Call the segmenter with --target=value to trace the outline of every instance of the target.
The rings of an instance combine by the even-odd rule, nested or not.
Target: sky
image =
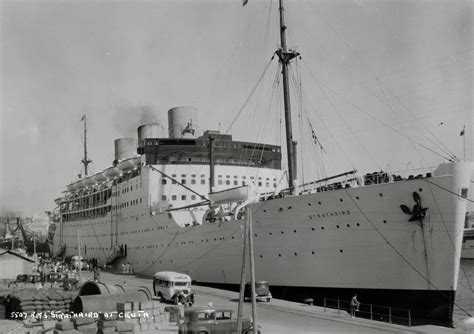
[[[136,136],[136,128],[143,123],[160,122],[166,134],[168,109],[177,106],[192,106],[199,110],[198,130],[215,129],[224,132],[229,128],[235,139],[281,145],[285,142],[282,126],[281,81],[275,80],[278,69],[277,59],[270,60],[278,45],[278,5],[276,0],[251,0],[244,8],[240,0],[167,1],[0,1],[0,209],[21,212],[23,216],[54,209],[54,201],[81,172],[83,115],[88,115],[88,153],[93,162],[90,166],[93,173],[107,168],[114,159],[114,139]],[[376,1],[372,0],[287,1],[288,46],[302,54],[291,66],[293,122],[299,149],[299,176],[304,182],[356,168],[362,173],[385,169],[393,172],[435,166],[451,155],[473,161],[473,82],[474,6],[472,1]],[[325,152],[311,138],[312,127]],[[465,136],[459,135],[465,125]]]

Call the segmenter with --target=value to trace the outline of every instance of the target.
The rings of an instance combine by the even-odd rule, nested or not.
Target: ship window
[[[277,186],[277,184],[275,183],[273,183],[273,187],[276,188]]]
[[[201,179],[201,184],[205,184],[205,179]]]
[[[270,183],[268,182],[266,182],[266,187],[270,187]]]
[[[206,176],[203,174],[201,174],[201,178],[204,178]]]
[[[182,195],[181,198],[182,200],[186,200],[186,195]]]
[[[173,179],[172,184],[176,184],[176,181],[174,180]]]
[[[140,203],[142,203],[142,198],[140,198]]]
[[[218,180],[218,184],[221,185],[222,185],[223,181],[222,183],[222,180]]]
[[[196,200],[196,196],[195,195],[191,195],[191,200]]]
[[[167,180],[166,179],[162,179],[162,183],[163,185],[167,184]]]
[[[226,175],[226,178],[230,178],[230,175]]]
[[[238,185],[238,181],[236,180],[234,180],[234,185]]]
[[[246,184],[246,182],[244,181],[242,181],[242,186],[245,186]]]
[[[177,196],[176,195],[172,195],[171,199],[174,200],[178,199],[177,198]]]
[[[191,182],[191,184],[196,184],[196,180],[194,179],[192,179]]]
[[[133,190],[133,186],[130,186],[130,190],[132,191]]]
[[[176,174],[172,174],[172,177],[176,177],[177,175]]]
[[[230,180],[226,180],[226,185],[230,185]]]
[[[238,176],[236,175],[234,175],[234,178],[238,178]]]
[[[222,178],[222,175],[218,175],[218,178]]]
[[[262,182],[259,181],[258,184],[258,186],[262,186]]]
[[[186,184],[186,179],[182,179],[181,182],[182,184]]]
[[[194,177],[192,178],[196,177],[196,174],[191,174],[191,177]]]

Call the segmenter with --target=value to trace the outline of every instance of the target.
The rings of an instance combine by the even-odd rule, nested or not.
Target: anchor
[[[401,204],[403,205],[400,205],[401,210],[406,214],[411,215],[409,222],[418,221],[421,227],[423,225],[423,221],[426,216],[426,212],[429,208],[423,208],[422,205],[420,196],[417,192],[413,192],[413,198],[415,202],[415,206],[414,204],[412,211],[408,206]]]

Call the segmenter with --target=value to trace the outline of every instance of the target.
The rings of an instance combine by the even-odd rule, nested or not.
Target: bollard
[[[337,300],[338,314],[340,314],[340,302],[339,297]]]
[[[370,304],[370,319],[373,320],[373,306],[374,305]]]
[[[408,321],[409,325],[407,326],[411,327],[411,310],[408,310]]]
[[[325,296],[323,302],[324,308],[324,312],[326,312],[326,300]]]
[[[391,307],[389,307],[389,323],[392,323],[392,319],[391,316],[392,318],[391,311]]]

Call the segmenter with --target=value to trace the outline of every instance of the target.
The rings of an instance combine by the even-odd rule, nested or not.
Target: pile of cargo
[[[77,292],[71,292],[48,290],[49,291],[26,290],[16,291],[6,296],[5,301],[5,309],[7,318],[23,318],[37,314],[44,315],[53,312],[69,312],[72,301],[77,294]]]

